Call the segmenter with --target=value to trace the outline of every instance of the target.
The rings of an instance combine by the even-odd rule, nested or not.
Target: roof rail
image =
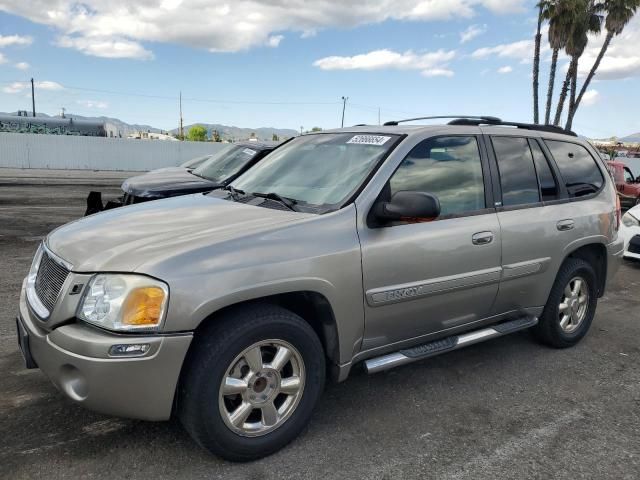
[[[486,121],[483,119],[479,119],[464,117],[460,117],[449,122],[449,125],[464,125],[473,126],[486,125],[509,126],[524,129],[548,132],[574,136],[578,136],[576,133],[570,130],[566,130],[561,127],[554,125],[532,124],[529,123],[513,122],[499,120],[498,122]]]
[[[482,123],[499,123],[502,121],[499,118],[490,116],[475,116],[453,115],[446,115],[444,116],[429,116],[398,120],[392,121],[388,121],[383,124],[385,126],[396,126],[400,123],[403,123],[420,120],[443,119],[451,119],[449,118],[457,119],[482,120]]]

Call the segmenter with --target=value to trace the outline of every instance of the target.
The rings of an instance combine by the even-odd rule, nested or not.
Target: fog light
[[[148,350],[150,346],[149,344],[117,344],[111,346],[109,350],[109,356],[117,356],[121,357],[125,356],[129,356],[131,357],[144,355]]]

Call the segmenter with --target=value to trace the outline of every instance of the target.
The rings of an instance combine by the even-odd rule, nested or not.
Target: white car
[[[622,218],[622,224],[620,228],[620,232],[624,239],[625,250],[624,255],[625,258],[640,260],[640,205],[637,205],[626,212]]]

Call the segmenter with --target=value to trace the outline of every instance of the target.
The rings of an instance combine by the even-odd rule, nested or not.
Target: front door
[[[369,224],[359,229],[362,252],[363,281],[365,293],[365,336],[362,347],[366,350],[426,335],[446,332],[482,319],[489,315],[497,293],[501,270],[500,260],[501,236],[497,216],[485,187],[485,178],[489,178],[485,155],[478,137],[470,135],[433,137],[420,142],[401,163],[381,192],[381,198],[387,199],[398,191],[422,191],[435,195],[441,203],[441,216],[433,221],[419,223],[401,222],[381,226]]]

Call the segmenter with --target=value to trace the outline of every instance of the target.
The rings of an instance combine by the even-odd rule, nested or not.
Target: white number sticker
[[[248,155],[251,156],[255,155],[257,152],[254,150],[249,148],[245,148],[243,151],[243,153]]]
[[[391,137],[387,136],[371,135],[356,135],[345,143],[351,144],[372,145],[380,146],[385,144]]]

